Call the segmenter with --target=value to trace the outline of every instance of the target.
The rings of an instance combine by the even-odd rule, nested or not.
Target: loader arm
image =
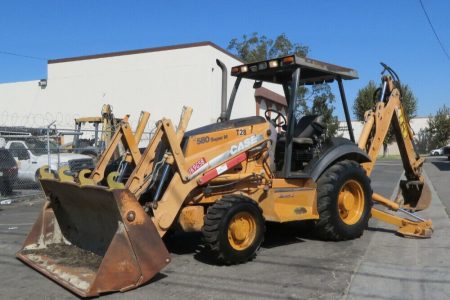
[[[192,113],[192,108],[188,107],[184,107],[176,132],[173,128],[171,121],[164,119],[157,123],[157,127],[148,147],[145,150],[125,185],[138,199],[151,183],[152,181],[148,177],[151,173],[154,167],[154,161],[157,149],[164,136],[171,149],[173,149],[172,153],[164,155],[160,163],[167,167],[172,164],[174,159],[178,159],[178,166],[185,164],[179,161],[184,159],[181,152],[180,144],[185,132]],[[179,168],[181,175],[187,176],[185,170],[181,168]]]
[[[94,170],[90,174],[89,179],[85,182],[96,184],[103,180],[106,167],[113,156],[120,142],[125,146],[127,153],[124,159],[127,163],[133,162],[136,164],[140,161],[141,157],[138,146],[144,130],[150,116],[149,112],[142,112],[134,135],[133,135],[130,124],[128,122],[128,116],[125,117],[112,137],[107,147],[100,157]],[[80,182],[86,179],[80,177]]]
[[[398,194],[394,202],[378,194],[374,193],[372,198],[374,202],[382,205],[393,211],[400,211],[415,219],[413,220],[399,217],[376,208],[372,208],[372,217],[396,226],[399,228],[397,232],[403,236],[416,237],[430,237],[432,232],[432,221],[425,220],[407,210],[421,210],[427,208],[431,200],[431,193],[421,173],[424,160],[416,152],[414,148],[413,132],[410,126],[408,118],[405,114],[401,101],[401,93],[398,86],[391,76],[383,76],[382,81],[381,96],[374,109],[366,112],[365,119],[365,123],[358,144],[359,149],[365,150],[372,161],[361,164],[369,177],[376,163],[378,154],[382,147],[391,124],[393,129],[400,153],[405,173],[406,180],[401,180]],[[384,65],[389,70],[394,73],[389,67]]]

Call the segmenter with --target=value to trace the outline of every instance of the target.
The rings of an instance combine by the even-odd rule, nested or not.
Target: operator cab
[[[323,152],[322,148],[327,146],[321,144],[322,138],[326,130],[326,125],[321,115],[306,115],[296,120],[296,114],[298,102],[299,88],[304,86],[327,83],[337,81],[349,131],[351,142],[354,143],[354,137],[342,82],[344,80],[358,79],[358,75],[355,70],[295,55],[284,57],[237,66],[232,68],[231,75],[237,77],[233,91],[225,111],[221,115],[221,121],[227,122],[230,118],[234,101],[240,82],[243,78],[255,81],[254,87],[260,87],[264,81],[282,85],[287,105],[287,116],[281,112],[271,109],[266,110],[265,117],[270,122],[272,130],[278,133],[272,139],[277,139],[271,149],[274,158],[272,168],[279,178],[306,178],[311,176],[307,165]]]

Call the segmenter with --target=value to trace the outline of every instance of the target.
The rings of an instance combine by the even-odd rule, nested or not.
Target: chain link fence
[[[55,174],[59,168],[67,166],[72,173],[76,173],[83,169],[93,169],[98,158],[105,149],[108,141],[114,132],[109,132],[98,129],[79,129],[57,128],[52,124],[46,127],[33,128],[0,126],[0,205],[7,205],[28,197],[41,197],[43,193],[38,180],[40,168],[48,165]],[[153,133],[147,130],[141,138],[140,147],[146,147]]]

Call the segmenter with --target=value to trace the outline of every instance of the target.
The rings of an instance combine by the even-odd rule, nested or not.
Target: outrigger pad
[[[426,209],[430,205],[432,197],[430,189],[427,183],[412,184],[406,180],[400,180],[400,186],[395,202],[399,204],[402,208],[413,211],[420,211]]]
[[[100,186],[83,186],[70,182],[62,182],[52,179],[41,179],[41,183],[47,197],[44,207],[21,249],[16,255],[23,262],[80,296],[85,297],[97,296],[101,293],[115,291],[124,291],[138,287],[148,281],[170,262],[169,254],[152,221],[131,192],[124,189],[111,190]]]

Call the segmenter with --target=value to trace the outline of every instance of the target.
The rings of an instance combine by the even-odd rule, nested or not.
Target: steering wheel
[[[265,112],[265,118],[269,121],[271,121],[274,125],[276,127],[282,128],[286,126],[287,123],[286,118],[282,113],[273,109],[267,109]],[[277,115],[273,118],[272,119],[270,113],[272,112],[276,114]]]

